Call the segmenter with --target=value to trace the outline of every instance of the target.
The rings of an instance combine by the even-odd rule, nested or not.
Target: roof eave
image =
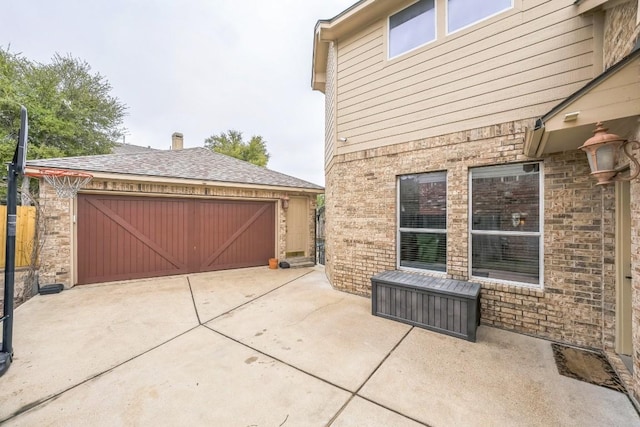
[[[585,14],[594,12],[601,9],[615,6],[618,3],[620,3],[620,0],[575,0],[573,4],[577,6],[577,10],[578,14]]]
[[[331,19],[318,20],[315,27],[314,36],[312,74],[312,89],[317,90],[324,91],[324,77],[326,73],[327,59],[329,44],[347,35],[360,28],[364,25],[389,13],[398,7],[393,2],[378,0],[360,0]]]
[[[215,187],[258,189],[291,192],[298,192],[316,194],[322,194],[325,192],[324,188],[299,187],[293,186],[267,184],[245,183],[238,182],[220,181],[186,178],[182,178],[136,174],[129,174],[110,172],[101,172],[86,170],[85,172],[90,173],[94,179],[117,181],[126,181],[156,184],[168,184],[189,185]],[[28,175],[31,172],[35,172],[42,168],[33,166],[27,166],[24,172]],[[61,168],[47,167],[43,169],[59,169]]]
[[[537,120],[534,129],[525,131],[524,154],[531,157],[537,157],[554,152],[561,151],[557,148],[568,148],[567,143],[559,147],[556,140],[559,139],[554,135],[566,134],[565,141],[574,137],[578,137],[578,133],[573,131],[581,127],[590,127],[589,131],[593,129],[597,120],[615,122],[620,129],[625,129],[627,122],[634,122],[640,114],[640,103],[634,101],[639,98],[637,86],[632,85],[632,90],[626,93],[626,98],[622,98],[615,105],[621,107],[621,111],[611,107],[606,109],[611,117],[603,117],[602,110],[597,114],[598,118],[592,117],[583,119],[584,110],[577,120],[570,121],[565,118],[561,120],[560,116],[571,108],[576,109],[576,104],[580,102],[583,97],[592,96],[600,85],[608,84],[617,80],[607,80],[613,78],[620,79],[629,71],[627,67],[640,60],[640,44],[639,42],[631,53],[592,80],[558,104]],[[573,143],[574,148],[578,147],[583,141],[578,140]],[[584,128],[579,138],[584,138]],[[576,110],[575,116],[581,112]],[[557,126],[562,121],[562,127]]]
[[[325,41],[321,40],[322,35],[321,32],[321,25],[326,23],[329,21],[319,21],[317,22],[314,34],[314,41],[312,63],[312,73],[311,86],[313,90],[317,90],[324,93],[326,84],[326,71],[329,47],[330,41]]]

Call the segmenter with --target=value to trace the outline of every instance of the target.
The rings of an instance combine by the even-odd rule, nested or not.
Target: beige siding
[[[449,36],[440,35],[436,42],[391,60],[386,59],[386,19],[378,20],[363,30],[338,41],[337,135],[348,137],[348,143],[338,143],[338,154],[403,142],[512,120],[525,119],[541,115],[593,78],[598,72],[594,66],[593,35],[593,18],[577,16],[572,1],[537,1],[516,1],[517,8],[477,25]]]
[[[383,25],[382,21],[378,23],[355,35],[356,36],[344,41],[344,45],[341,47],[341,51],[338,59],[338,63],[341,68],[349,67],[350,65],[359,61],[359,58],[363,57],[366,53],[371,51],[375,54],[377,54],[383,43],[382,37]]]
[[[326,75],[325,102],[325,165],[328,165],[334,153],[334,146],[336,138],[336,72],[337,68],[336,61],[336,50],[333,42],[329,46]]]

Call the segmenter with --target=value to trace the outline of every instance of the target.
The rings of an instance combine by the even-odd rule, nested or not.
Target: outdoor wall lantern
[[[602,123],[598,122],[594,131],[594,136],[590,138],[579,148],[587,154],[592,175],[598,180],[597,185],[609,184],[618,181],[629,181],[636,178],[640,173],[640,164],[636,158],[629,150],[634,147],[640,149],[640,141],[632,141],[626,140],[615,134],[607,133],[608,128],[604,128]],[[625,155],[635,164],[635,170],[627,177],[621,177],[618,174],[627,167],[616,168],[619,159],[620,151],[624,151]]]
[[[289,197],[287,196],[285,196],[281,198],[281,204],[283,209],[288,209],[289,203]]]

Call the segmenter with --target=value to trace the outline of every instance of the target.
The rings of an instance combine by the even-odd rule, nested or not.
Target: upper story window
[[[447,0],[447,32],[450,33],[454,32],[504,11],[513,7],[513,0]]]
[[[389,17],[389,59],[423,45],[434,40],[436,36],[435,0],[420,0],[399,12]]]
[[[447,230],[446,229],[447,201],[446,172],[433,172],[420,174],[402,176],[398,178],[399,195],[398,200],[398,263],[400,267],[431,270],[445,272],[446,267]]]

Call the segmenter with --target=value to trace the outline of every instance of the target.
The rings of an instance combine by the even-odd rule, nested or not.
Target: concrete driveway
[[[321,268],[277,270],[249,269],[73,288],[56,295],[37,296],[16,310],[14,338],[15,359],[9,371],[0,379],[0,422],[12,426],[147,426],[329,426],[640,426],[638,415],[624,394],[558,375],[549,342],[482,326],[475,344],[370,315],[370,300],[336,291],[329,285]]]

